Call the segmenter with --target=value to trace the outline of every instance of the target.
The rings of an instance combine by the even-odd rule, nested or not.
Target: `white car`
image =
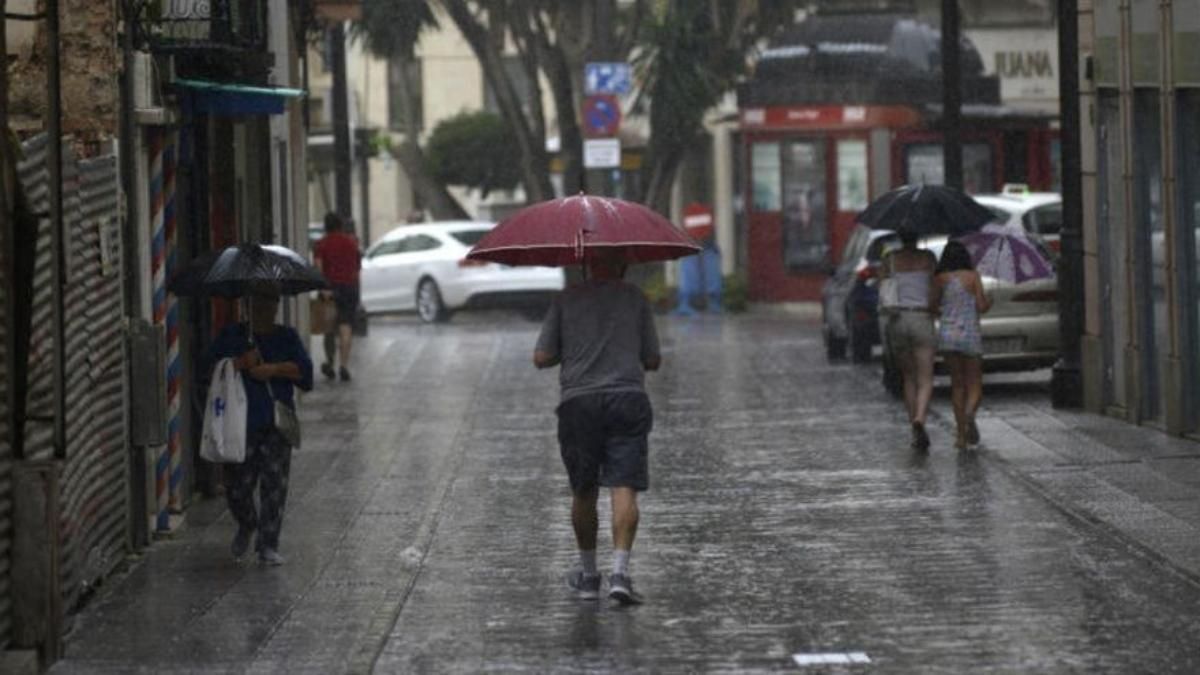
[[[446,321],[452,312],[466,307],[507,306],[533,308],[544,307],[553,295],[564,288],[565,278],[563,269],[547,267],[515,267],[466,259],[466,253],[496,224],[487,222],[453,221],[399,226],[370,247],[364,255],[361,276],[361,300],[367,312],[414,311],[426,322]]]
[[[1029,192],[1019,185],[1007,185],[1002,193],[985,195],[973,195],[974,199],[994,214],[998,222],[1008,225],[1021,227],[1032,237],[1040,241],[1053,252],[1058,253],[1060,246],[1060,232],[1063,220],[1061,194],[1048,192]]]

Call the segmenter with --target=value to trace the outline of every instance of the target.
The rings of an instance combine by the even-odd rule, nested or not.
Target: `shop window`
[[[783,250],[785,266],[793,272],[809,272],[824,269],[828,263],[830,253],[826,183],[827,170],[824,141],[790,141],[784,145],[782,156]]]
[[[943,146],[939,143],[920,143],[908,145],[905,150],[906,184],[944,184]],[[963,147],[963,168],[964,190],[972,194],[994,192],[993,163],[992,147],[986,143],[965,143]]]
[[[838,196],[838,210],[844,212],[859,212],[866,208],[869,202],[868,191],[868,170],[867,143],[863,140],[839,140],[837,144]]]
[[[1187,395],[1191,431],[1200,431],[1200,90],[1193,89],[1180,92],[1178,106],[1178,136],[1175,143],[1177,149],[1179,166],[1177,212],[1179,234],[1177,248],[1180,268],[1186,271],[1184,286],[1180,295],[1184,304],[1183,316],[1187,317],[1189,350],[1186,361],[1190,374]]]
[[[752,154],[753,206],[755,211],[781,211],[781,167],[780,144],[776,142],[765,142],[752,145]]]

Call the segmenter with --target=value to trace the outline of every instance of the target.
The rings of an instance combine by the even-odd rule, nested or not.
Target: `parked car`
[[[1034,370],[1049,367],[1057,361],[1059,348],[1059,320],[1057,279],[1036,280],[1017,284],[1006,283],[993,278],[983,277],[984,287],[994,302],[990,310],[980,318],[984,352],[983,365],[986,372]],[[888,390],[898,395],[902,389],[899,371],[886,341],[886,333],[880,330],[884,337],[883,352],[883,383]],[[925,241],[923,246],[939,257],[947,240],[945,236]],[[940,357],[936,369],[941,370]],[[886,318],[881,316],[881,328]]]
[[[415,310],[425,322],[447,321],[452,313],[464,308],[505,306],[537,310],[544,309],[553,295],[564,288],[565,277],[562,269],[545,267],[516,267],[465,259],[472,246],[494,227],[494,223],[463,221],[403,225],[392,230],[368,249],[364,256],[361,277],[362,302],[368,313]]]
[[[848,346],[853,362],[870,361],[873,347],[880,342],[877,308],[878,300],[877,277],[879,263],[885,251],[899,246],[898,236],[890,230],[876,230],[860,225],[853,230],[843,250],[842,259],[823,286],[822,293],[822,310],[823,334],[827,357],[833,361],[845,358]]]
[[[1007,185],[1002,193],[985,195],[974,195],[975,200],[993,212],[1000,223],[1022,227],[1032,238],[1042,243],[1050,250],[1057,254],[1060,248],[1060,235],[1063,219],[1061,194],[1048,192],[1030,192],[1022,185]]]

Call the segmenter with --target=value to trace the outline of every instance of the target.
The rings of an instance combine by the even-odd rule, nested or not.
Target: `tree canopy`
[[[521,182],[521,173],[507,153],[497,152],[498,148],[512,147],[514,142],[509,127],[499,115],[485,111],[459,113],[442,121],[433,129],[426,143],[426,156],[433,176],[447,185],[479,189],[485,198],[492,190],[512,190]]]

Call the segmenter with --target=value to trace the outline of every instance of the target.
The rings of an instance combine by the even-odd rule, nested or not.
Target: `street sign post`
[[[594,62],[585,64],[585,94],[627,94],[631,89],[632,74],[630,64],[621,62]]]
[[[592,94],[585,99],[582,107],[585,136],[589,138],[604,138],[617,136],[622,117],[619,101],[615,95],[609,94]]]

